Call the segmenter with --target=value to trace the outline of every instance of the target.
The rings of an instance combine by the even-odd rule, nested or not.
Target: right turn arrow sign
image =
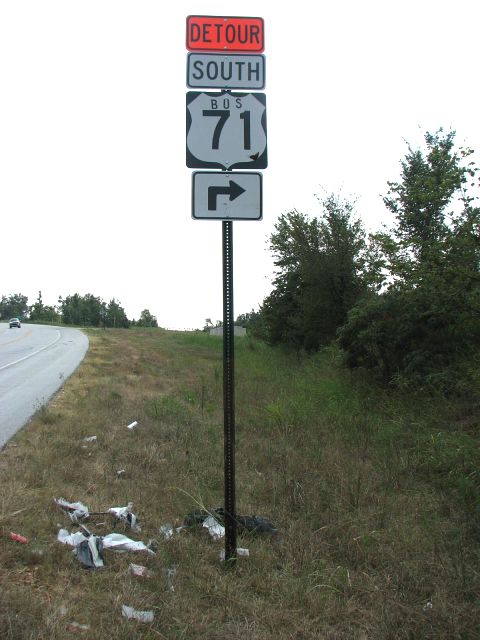
[[[260,220],[262,216],[262,174],[257,172],[221,172],[199,171],[192,174],[192,218],[197,219],[242,220]]]
[[[245,189],[232,180],[229,180],[229,187],[219,186],[212,186],[208,187],[208,210],[213,211],[217,209],[217,196],[224,194],[229,196],[229,200],[233,201],[243,193],[245,192]]]

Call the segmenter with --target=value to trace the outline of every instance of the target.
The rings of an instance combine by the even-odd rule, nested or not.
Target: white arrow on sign
[[[192,218],[197,219],[236,220],[262,220],[262,174],[257,172],[205,172],[201,171],[192,173]]]
[[[187,146],[186,163],[189,168],[262,169],[267,167],[266,99],[265,93],[231,93],[226,91],[217,93],[189,91],[187,95]]]

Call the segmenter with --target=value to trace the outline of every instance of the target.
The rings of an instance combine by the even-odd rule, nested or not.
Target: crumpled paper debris
[[[81,632],[90,630],[90,625],[86,624],[81,624],[77,622],[73,621],[67,625],[66,630],[72,632]]]
[[[237,548],[236,551],[238,557],[249,557],[249,550],[245,548]],[[225,549],[222,549],[219,554],[219,558],[221,562],[225,561],[225,555],[226,557]]]
[[[75,547],[74,552],[77,558],[84,568],[91,569],[100,568],[104,567],[103,548],[102,538],[91,534],[89,537],[82,541]]]
[[[133,532],[139,533],[141,530],[138,519],[136,515],[132,513],[133,503],[129,502],[127,506],[123,507],[113,507],[108,509],[108,513],[114,515],[117,519],[126,524],[130,526]]]
[[[132,563],[130,563],[129,568],[130,572],[135,576],[138,577],[149,578],[153,577],[154,573],[146,567],[145,566]]]
[[[140,611],[126,605],[122,605],[122,615],[128,619],[134,619],[141,622],[146,623],[151,623],[154,619],[154,615],[153,611]]]
[[[101,538],[104,549],[110,549],[121,552],[134,551],[145,551],[155,556],[155,552],[141,541],[135,541],[122,534],[115,533],[111,533]],[[89,538],[80,531],[74,533],[70,533],[65,529],[60,529],[57,536],[57,540],[62,543],[72,547],[76,547]]]
[[[110,507],[107,511],[97,512],[90,512],[87,506],[80,502],[75,502],[71,503],[62,498],[54,499],[54,503],[68,514],[72,522],[77,523],[88,519],[92,516],[105,515],[109,514],[114,516],[118,520],[129,526],[134,532],[139,533],[141,530],[138,517],[132,513],[133,502],[129,502],[125,507]]]
[[[75,502],[71,503],[62,498],[57,498],[59,499],[54,499],[54,503],[66,512],[67,512],[72,522],[77,523],[81,520],[88,519],[89,515],[89,509],[83,503],[79,502]]]
[[[154,551],[142,541],[135,541],[122,534],[115,533],[111,533],[103,537],[103,543],[104,549],[110,549],[121,552],[132,551],[145,551],[153,555],[155,555]]]
[[[208,516],[204,521],[202,526],[208,529],[209,533],[214,540],[218,540],[222,539],[225,535],[225,527],[220,524],[213,516]]]

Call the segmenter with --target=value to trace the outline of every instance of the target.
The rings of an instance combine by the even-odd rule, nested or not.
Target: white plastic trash
[[[168,523],[164,525],[161,525],[159,530],[160,532],[164,537],[167,540],[173,537],[174,533],[172,525]]]
[[[139,577],[150,578],[154,575],[152,571],[151,571],[146,567],[145,566],[132,563],[130,563],[129,568],[131,573],[135,576]]]
[[[87,506],[80,502],[69,503],[69,502],[62,498],[57,498],[59,499],[54,499],[55,504],[67,512],[72,522],[77,523],[79,520],[83,520],[89,518],[89,510]]]
[[[135,541],[122,534],[115,533],[111,533],[103,537],[103,549],[110,549],[121,552],[132,551],[145,551],[153,555],[156,553],[141,541]]]
[[[119,520],[129,525],[134,532],[138,533],[142,530],[138,522],[138,519],[136,515],[132,513],[133,503],[129,502],[127,506],[123,507],[113,507],[108,509],[108,513],[112,514]]]
[[[216,519],[212,516],[208,516],[203,523],[203,527],[207,528],[210,534],[214,540],[218,540],[222,539],[225,535],[225,527],[218,523]]]
[[[249,557],[249,550],[245,548],[237,548],[236,550],[238,558],[239,557]],[[221,562],[225,561],[225,549],[221,549],[219,556]]]
[[[128,619],[134,619],[146,623],[151,623],[154,619],[154,615],[153,611],[142,611],[136,610],[132,607],[126,605],[122,605],[122,615]]]
[[[138,424],[138,421],[135,421],[133,422],[128,425],[127,424],[127,429],[133,430],[131,429],[135,428]]]
[[[78,531],[70,534],[67,529],[60,529],[57,535],[57,539],[60,543],[65,544],[72,547],[75,547],[83,541],[88,539],[82,532]]]

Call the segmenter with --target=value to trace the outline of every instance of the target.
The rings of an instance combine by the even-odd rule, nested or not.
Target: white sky
[[[264,220],[233,222],[234,252],[235,316],[258,306],[271,289],[272,260],[265,243],[279,215],[294,208],[317,216],[321,212],[314,195],[324,190],[360,196],[357,210],[369,230],[390,221],[380,196],[387,192],[387,180],[397,180],[407,140],[415,145],[423,141],[422,131],[455,128],[458,141],[480,150],[480,113],[478,79],[480,4],[477,0],[433,0],[313,2],[247,1],[242,2],[133,0],[0,0],[0,295],[21,292],[33,303],[40,288],[45,304],[55,304],[59,295],[92,293],[105,299],[119,299],[131,319],[147,307],[166,328],[201,328],[206,318],[222,319],[221,222],[191,220],[191,170],[185,166],[186,18],[188,14],[261,16],[265,22],[269,167],[264,172]]]

